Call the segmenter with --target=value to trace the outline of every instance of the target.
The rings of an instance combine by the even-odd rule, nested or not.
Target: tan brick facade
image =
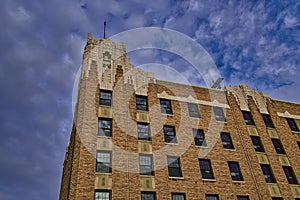
[[[298,184],[289,184],[283,170],[282,166],[291,166],[298,181],[300,181],[300,150],[297,144],[300,139],[300,132],[292,132],[285,118],[292,118],[300,128],[300,105],[293,103],[275,100],[244,85],[217,90],[156,80],[153,74],[138,70],[131,65],[125,53],[126,49],[124,44],[120,45],[108,39],[96,39],[89,35],[83,58],[82,72],[79,83],[79,89],[73,128],[64,163],[60,196],[60,200],[82,200],[95,198],[95,191],[110,191],[111,199],[118,200],[130,199],[137,200],[141,199],[141,191],[154,191],[158,200],[171,199],[171,193],[184,193],[187,200],[204,200],[206,194],[217,194],[221,200],[228,200],[237,199],[237,196],[247,196],[252,200],[267,200],[273,197],[281,197],[288,200],[300,198],[300,188]],[[96,172],[96,152],[100,150],[111,153],[112,173],[107,173]],[[154,176],[139,175],[139,154],[153,155]],[[179,156],[182,174],[179,178],[169,177],[167,161],[167,156]],[[98,136],[98,118],[112,119],[112,137]],[[198,158],[209,159],[212,167],[214,179],[202,179]],[[137,122],[150,123],[151,141],[138,140]],[[163,125],[174,126],[178,144],[165,144]],[[228,166],[228,161],[238,162],[243,177],[243,181],[233,181]],[[204,129],[207,147],[196,147],[193,136],[193,129]],[[112,106],[99,106],[99,96],[102,89],[112,91]],[[260,164],[266,164],[270,165],[277,183],[266,183]],[[136,95],[142,95],[147,96],[148,104],[148,111],[136,111]],[[235,149],[224,149],[219,132],[229,132]],[[160,98],[171,100],[173,114],[169,115],[161,113]],[[222,107],[226,112],[226,122],[219,122],[215,120],[213,106]],[[260,136],[265,152],[256,152],[251,141],[250,135]],[[193,118],[189,116],[188,103],[197,103],[201,118]],[[270,138],[279,138],[286,153],[281,155],[276,152]],[[250,111],[256,126],[246,125],[241,110]],[[262,113],[270,115],[275,128],[267,128],[262,118]]]

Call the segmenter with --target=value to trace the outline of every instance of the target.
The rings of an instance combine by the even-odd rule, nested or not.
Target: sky
[[[0,95],[0,200],[49,200],[58,199],[64,157],[72,126],[72,91],[76,74],[81,64],[83,49],[89,32],[100,39],[103,35],[103,21],[107,20],[107,36],[109,37],[120,32],[135,28],[152,26],[171,29],[187,35],[200,44],[211,56],[224,80],[224,85],[237,85],[244,83],[260,91],[265,91],[273,98],[300,103],[300,55],[300,1],[223,1],[219,0],[204,1],[188,0],[184,1],[168,0],[161,1],[119,0],[112,1],[104,0],[53,0],[49,1],[31,0],[2,0],[0,10]],[[142,51],[129,53],[132,63],[139,65],[146,63],[158,63],[178,70],[189,79],[196,82],[185,61],[167,52],[155,50],[140,50]]]

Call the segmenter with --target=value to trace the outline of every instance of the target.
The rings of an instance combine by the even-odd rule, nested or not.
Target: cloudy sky
[[[172,29],[187,35],[204,47],[214,60],[227,86],[245,83],[261,91],[267,91],[272,98],[300,102],[300,55],[300,1],[295,1],[198,1],[194,0],[178,1],[143,1],[69,0],[62,1],[58,0],[45,1],[33,0],[2,0],[0,10],[0,83],[1,87],[0,106],[0,199],[7,200],[27,199],[32,200],[49,200],[58,199],[64,155],[72,123],[72,92],[75,75],[80,66],[82,55],[88,32],[92,33],[94,37],[102,37],[103,20],[107,20],[107,37],[133,28],[153,26]],[[180,69],[181,73],[191,80],[195,79],[185,66],[185,61],[166,52],[148,50],[130,53],[132,62],[137,65],[154,62]]]

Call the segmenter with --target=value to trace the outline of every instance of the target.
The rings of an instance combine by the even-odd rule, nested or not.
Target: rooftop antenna
[[[106,21],[104,21],[104,38],[106,38]]]
[[[219,78],[214,82],[213,80],[213,86],[212,84],[211,88],[220,89],[221,89],[221,84],[220,86],[221,82],[225,79],[223,78]]]

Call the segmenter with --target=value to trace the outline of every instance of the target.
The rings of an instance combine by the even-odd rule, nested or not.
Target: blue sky
[[[7,200],[25,199],[32,200],[47,200],[58,199],[61,177],[62,165],[72,123],[72,92],[75,75],[81,63],[82,55],[88,31],[96,37],[102,37],[103,20],[107,21],[107,35],[110,36],[129,29],[148,26],[168,28],[184,33],[202,45],[214,60],[227,85],[247,84],[262,91],[266,91],[272,98],[300,102],[300,44],[300,1],[193,1],[141,1],[67,0],[63,1],[55,0],[48,1],[30,0],[23,1],[13,0],[2,0],[0,10],[0,83],[1,87],[0,106],[0,149],[0,199]],[[132,62],[138,65],[149,62],[158,62],[178,69],[190,79],[195,79],[185,66],[186,62],[165,52],[149,51],[134,52],[130,55]]]

